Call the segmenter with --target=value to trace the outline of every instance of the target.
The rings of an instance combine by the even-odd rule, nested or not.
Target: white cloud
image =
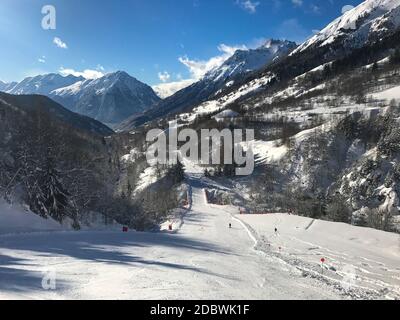
[[[257,11],[257,8],[260,4],[260,2],[254,2],[250,0],[236,0],[236,3],[245,10],[250,13],[253,14]]]
[[[152,87],[159,97],[164,99],[189,86],[195,82],[197,81],[194,79],[185,79],[187,80],[176,81],[178,82],[163,83]]]
[[[192,78],[196,79],[200,79],[209,71],[222,65],[227,59],[233,55],[235,51],[239,49],[245,50],[248,48],[245,46],[230,46],[222,44],[217,48],[222,54],[211,58],[207,60],[194,60],[190,59],[186,56],[180,57],[178,60],[188,68]]]
[[[239,46],[230,46],[222,44],[217,47],[221,54],[213,57],[207,60],[199,60],[191,59],[186,56],[179,57],[179,61],[187,67],[192,78],[187,79],[183,79],[183,75],[179,73],[174,76],[179,81],[171,82],[167,82],[171,79],[171,75],[166,71],[158,73],[158,77],[163,83],[153,86],[153,89],[160,97],[165,98],[190,85],[199,80],[208,72],[215,68],[219,67],[239,49],[247,50],[247,47],[243,45]]]
[[[171,76],[170,75],[167,71],[163,71],[165,72],[160,72],[159,71],[158,76],[161,82],[162,81],[164,83],[170,80]]]
[[[303,2],[303,0],[292,0],[293,5],[298,6],[302,6]]]
[[[47,57],[43,56],[39,58],[38,57],[38,62],[42,63],[46,63],[46,58]]]
[[[67,44],[60,39],[61,38],[56,37],[53,39],[53,43],[58,47],[64,49],[68,49],[68,48]]]
[[[341,10],[342,14],[344,14],[349,11],[355,8],[354,7],[353,5],[345,5],[344,7],[343,5],[342,12]]]
[[[82,76],[83,77],[86,79],[95,79],[100,78],[104,76],[104,73],[101,71],[97,70],[87,69],[82,71],[78,71],[74,70],[75,69],[61,67],[59,70],[59,73],[64,76],[71,75],[78,77]]]

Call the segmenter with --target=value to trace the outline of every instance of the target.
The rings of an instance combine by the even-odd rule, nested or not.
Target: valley
[[[272,38],[255,38],[245,44],[215,44],[218,33],[197,39],[197,33],[210,31],[202,24],[195,33],[160,34],[157,15],[119,22],[110,39],[101,33],[88,35],[86,30],[79,30],[94,42],[81,44],[80,50],[92,51],[92,69],[77,53],[66,34],[57,36],[36,62],[22,70],[10,59],[0,59],[8,80],[13,74],[18,81],[0,81],[0,299],[111,299],[318,300],[399,300],[400,294],[400,0],[366,0],[342,7],[339,18],[326,10],[339,6],[335,1],[312,7],[305,1],[291,1],[286,9],[295,17],[254,33],[271,33]],[[233,9],[260,23],[258,11],[265,9],[262,3],[236,1]],[[242,40],[247,31],[219,25],[231,43]],[[286,23],[294,24],[291,29],[294,41],[275,30]],[[134,23],[155,23],[148,28],[129,28]],[[210,46],[219,52],[204,60],[205,52],[210,56]],[[61,57],[77,67],[66,69]],[[107,56],[109,65],[93,63]],[[204,10],[205,6],[194,6],[189,10]],[[58,54],[57,64],[49,56]],[[183,38],[193,46],[185,47]],[[142,44],[133,47],[134,39]],[[0,54],[8,57],[8,49]],[[19,71],[12,73],[8,65]],[[320,27],[311,29],[311,22]]]

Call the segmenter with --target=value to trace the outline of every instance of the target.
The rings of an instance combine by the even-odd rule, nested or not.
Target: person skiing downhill
[[[229,224],[229,228],[231,229],[232,228],[232,224],[230,222]]]

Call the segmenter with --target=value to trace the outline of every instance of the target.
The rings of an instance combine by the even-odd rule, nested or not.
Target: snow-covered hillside
[[[118,129],[122,131],[125,130],[129,131],[135,127],[143,124],[172,114],[183,113],[189,111],[207,101],[213,104],[220,96],[224,96],[224,93],[230,92],[232,87],[242,82],[246,77],[254,72],[259,71],[274,62],[287,56],[296,46],[295,42],[276,40],[267,40],[265,44],[255,49],[238,50],[220,66],[216,67],[203,76],[200,80],[168,97],[155,105],[143,115],[138,116],[134,116],[124,121]],[[237,91],[244,90],[252,90],[252,87],[261,86],[266,77],[260,77],[262,78],[248,83],[243,83]],[[232,103],[238,96],[236,92],[231,98]],[[243,96],[247,92],[242,92],[239,96]]]
[[[354,227],[347,224],[329,222],[285,214],[269,214],[267,215],[240,215],[236,217],[248,225],[257,239],[257,248],[267,253],[280,257],[286,262],[297,266],[301,270],[310,276],[320,277],[326,281],[336,285],[349,293],[354,290],[355,296],[358,288],[371,292],[371,298],[375,296],[390,299],[400,299],[400,235],[367,228]],[[322,264],[321,259],[326,259]]]
[[[9,204],[0,199],[0,237],[3,235],[30,234],[66,231],[74,233],[73,222],[71,219],[65,219],[62,224],[49,217],[50,218],[44,218],[30,211],[27,207],[17,203]],[[97,213],[89,213],[80,219],[80,230],[93,231],[102,231],[121,230],[122,226],[114,221],[109,221],[105,224],[104,216]]]
[[[189,122],[193,122],[197,116],[202,115],[202,116],[215,113],[219,111],[223,111],[226,107],[249,94],[254,93],[261,89],[266,85],[270,83],[273,78],[270,74],[266,76],[249,82],[242,86],[238,89],[218,99],[214,100],[210,100],[205,102],[194,108],[191,113],[183,113],[179,116],[181,120]]]
[[[359,47],[363,45],[366,41],[378,39],[382,33],[394,31],[400,24],[400,0],[366,0],[358,6],[346,12],[340,17],[335,20],[317,34],[297,48],[292,54],[300,52],[314,46],[324,46],[333,43],[337,40],[342,41],[346,46]]]
[[[298,46],[293,42],[270,39],[261,46],[255,49],[238,50],[220,66],[208,72],[204,77],[203,81],[211,81],[216,83],[221,82],[225,83],[228,87],[234,84],[236,76],[244,77],[248,73],[258,70],[277,59],[285,56]]]
[[[0,200],[0,234],[27,233],[33,232],[58,231],[71,229],[66,226],[62,226],[57,222],[51,219],[44,219],[37,215],[31,212],[26,208],[21,205],[11,205],[6,203],[2,200]]]
[[[391,100],[393,100],[400,101],[400,86],[396,86],[389,89],[372,94],[372,97],[379,100],[384,100],[387,102],[391,102]]]
[[[238,207],[208,205],[203,189],[208,187],[207,179],[201,179],[197,174],[190,176],[189,181],[192,188],[192,207],[184,218],[184,224],[176,225],[182,229],[158,233],[86,232],[51,232],[51,247],[48,242],[50,234],[46,233],[0,236],[0,299],[40,299],[205,299],[345,299],[350,297],[362,299],[381,298],[396,298],[399,294],[399,239],[397,235],[374,230],[286,215],[238,215]],[[55,275],[55,290],[42,290],[42,276]],[[321,257],[326,260],[321,267]]]

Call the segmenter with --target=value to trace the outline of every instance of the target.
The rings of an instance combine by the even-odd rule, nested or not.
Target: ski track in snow
[[[192,210],[187,213],[184,223],[178,232],[143,233],[135,232],[124,233],[112,231],[102,232],[59,232],[0,236],[0,299],[217,299],[338,299],[347,298],[328,285],[315,279],[305,277],[295,268],[275,257],[256,250],[254,246],[257,241],[242,222],[232,218],[231,214],[224,209],[206,204],[203,182],[197,178],[188,177],[192,188]],[[56,272],[57,289],[48,291],[41,288],[43,273],[47,271]],[[232,229],[227,228],[232,222]]]
[[[349,225],[318,221],[308,218],[293,216],[299,221],[293,222],[293,217],[282,214],[270,215],[263,216],[255,215],[238,216],[243,223],[257,240],[256,249],[280,259],[289,265],[294,266],[307,277],[315,278],[348,296],[357,299],[400,299],[400,268],[396,267],[399,261],[399,250],[391,252],[392,247],[386,252],[380,252],[379,246],[373,247],[362,247],[352,244],[350,239],[345,238],[356,232],[361,236],[371,236],[369,240],[374,239],[374,234],[377,230],[353,227]],[[337,236],[325,229],[327,236],[326,240],[318,234],[322,230],[317,228],[317,233],[308,235],[316,223],[321,224],[326,223],[336,227]],[[392,243],[398,239],[400,247],[400,239],[397,234],[381,233],[381,244],[391,238]],[[273,234],[273,228],[282,224],[283,233]],[[318,263],[323,256],[328,262],[322,265]],[[310,242],[302,239],[310,236],[314,239]],[[376,259],[370,259],[362,256],[371,256],[371,252]],[[351,283],[347,284],[348,279],[351,279]],[[334,241],[335,235],[338,241]],[[339,241],[342,236],[343,242]]]

